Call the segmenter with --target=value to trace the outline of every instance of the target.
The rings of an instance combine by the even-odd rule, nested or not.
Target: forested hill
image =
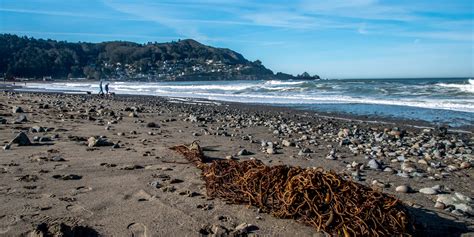
[[[270,70],[264,67],[259,60],[252,62],[247,60],[240,54],[228,49],[210,47],[190,39],[167,43],[153,43],[141,44],[118,41],[98,43],[73,43],[61,41],[37,39],[7,34],[0,34],[0,73],[8,78],[37,78],[50,77],[59,79],[70,78],[80,78],[97,79],[104,78],[122,80],[126,79],[137,80],[223,80],[238,79],[242,80],[263,79],[287,79],[296,78],[291,75],[282,73],[275,74]],[[300,79],[314,79],[306,73],[299,76]]]

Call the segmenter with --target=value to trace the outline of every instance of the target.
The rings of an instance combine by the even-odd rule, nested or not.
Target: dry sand
[[[318,236],[315,230],[291,220],[277,219],[252,207],[240,205],[229,205],[218,199],[209,200],[199,170],[168,148],[172,146],[199,140],[207,156],[221,159],[231,155],[237,159],[244,160],[253,157],[269,164],[284,164],[306,167],[320,166],[326,169],[349,173],[346,166],[353,162],[368,163],[363,154],[353,155],[346,146],[340,146],[338,140],[323,134],[312,139],[308,128],[332,129],[336,136],[340,128],[351,128],[355,125],[361,128],[382,131],[387,125],[322,118],[309,113],[288,110],[230,104],[194,103],[175,101],[157,97],[130,97],[100,98],[94,95],[74,95],[19,93],[1,93],[0,98],[0,118],[6,119],[5,124],[0,124],[0,140],[5,146],[22,130],[32,142],[37,135],[40,141],[28,146],[13,145],[5,150],[0,150],[0,236],[16,236],[29,234],[39,225],[52,225],[59,223],[69,226],[86,226],[91,229],[81,230],[89,235],[112,236],[196,236],[211,231],[234,230],[243,223],[252,224],[245,234],[263,236]],[[406,193],[395,193],[395,187],[406,184],[414,190],[439,184],[444,185],[447,193],[459,192],[470,197],[474,196],[473,168],[464,168],[456,171],[438,180],[423,178],[404,178],[388,172],[369,170],[361,170],[361,183],[371,186],[374,180],[384,184],[380,189],[396,196],[406,203],[416,222],[419,234],[434,236],[458,235],[473,231],[473,217],[468,215],[455,215],[446,210],[434,208],[436,195],[426,195],[418,192]],[[298,144],[310,148],[311,153],[298,154],[302,148],[276,146],[277,155],[262,152],[261,140],[270,141],[280,145],[283,138],[297,140]],[[278,134],[265,122],[283,120],[289,125],[292,121],[301,131]],[[89,148],[87,139],[94,136],[101,136],[112,144]],[[472,133],[451,135],[467,141],[466,146],[472,149]],[[325,158],[333,148],[337,148],[337,160],[331,160]],[[400,128],[417,134],[420,130],[399,125]],[[254,154],[237,156],[238,152],[244,148]],[[13,123],[22,114],[26,115],[27,121]],[[253,117],[263,122],[253,122],[251,126],[245,120]],[[14,113],[11,109],[20,105],[24,112]],[[47,130],[33,133],[33,126],[39,126]],[[387,165],[400,170],[400,165],[387,161]],[[299,139],[305,135],[310,137],[306,139]],[[424,165],[417,164],[422,170]],[[469,161],[472,165],[472,155]]]

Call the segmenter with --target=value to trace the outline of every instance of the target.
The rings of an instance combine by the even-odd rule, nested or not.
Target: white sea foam
[[[352,85],[358,85],[358,88],[352,88],[350,83],[341,82],[295,81],[270,81],[209,82],[156,82],[152,83],[138,82],[111,82],[110,87],[112,91],[121,94],[156,95],[160,96],[198,98],[204,99],[237,102],[252,103],[281,104],[316,104],[349,103],[372,104],[406,106],[467,112],[474,113],[474,99],[468,96],[454,97],[440,93],[432,95],[437,92],[421,91],[420,86],[424,89],[430,89],[430,86],[420,85],[397,85],[392,87],[403,88],[403,90],[385,89],[390,87],[375,88],[374,94],[357,92],[360,88],[369,89],[374,85],[367,85],[357,82]],[[87,91],[98,92],[99,83],[87,82],[56,82],[52,83],[27,83],[26,88],[32,90],[37,89],[55,91]],[[453,83],[439,83],[435,86],[446,88],[456,88],[462,91],[474,93],[474,80],[468,79],[469,84]]]
[[[474,93],[474,81],[473,79],[469,79],[467,84],[454,84],[440,83],[436,84],[437,86],[451,88],[456,88],[464,92]]]
[[[285,81],[273,80],[269,80],[271,81],[266,81],[265,84],[270,85],[298,85],[306,83],[308,81]]]

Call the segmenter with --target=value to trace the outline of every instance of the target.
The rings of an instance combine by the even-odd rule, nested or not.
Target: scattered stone
[[[446,205],[444,203],[440,202],[437,201],[434,206],[435,208],[440,209],[445,209]]]
[[[237,155],[240,156],[252,155],[253,154],[245,149],[243,149],[239,151]]]
[[[45,129],[45,128],[38,126],[34,126],[30,128],[30,131],[33,133],[39,133],[47,131]]]
[[[294,142],[291,142],[287,140],[283,140],[282,143],[282,145],[286,147],[295,146]]]
[[[149,122],[149,124],[148,122],[146,126],[149,128],[159,128],[160,126],[154,122]]]
[[[273,147],[270,147],[266,149],[266,153],[269,154],[276,154],[276,153]]]
[[[12,109],[12,113],[24,113],[24,109],[23,111],[22,107],[18,106],[14,106]]]
[[[401,170],[409,173],[416,171],[416,167],[413,163],[409,162],[403,162],[401,165]]]
[[[419,192],[427,195],[434,195],[438,193],[435,189],[428,187],[427,188],[423,188],[419,190]]]
[[[31,142],[27,135],[23,132],[19,132],[16,137],[10,142],[10,144],[15,143],[13,144],[18,144],[20,146],[28,146],[33,144]]]
[[[143,169],[144,167],[140,165],[125,165],[121,167],[120,166],[120,170],[130,170]]]
[[[245,223],[243,223],[235,227],[234,231],[231,232],[231,236],[244,236],[251,232],[259,229],[257,226]]]
[[[14,123],[16,124],[20,124],[28,121],[27,116],[23,114],[22,114],[18,116]]]
[[[411,188],[409,186],[405,185],[399,185],[401,186],[397,186],[395,190],[397,191],[395,192],[406,193],[407,193],[411,191]]]
[[[108,146],[112,146],[115,144],[111,142],[110,142],[103,138],[90,137],[88,140],[88,147],[93,147]]]
[[[467,169],[471,167],[471,164],[468,162],[463,162],[460,164],[460,168],[463,169]]]
[[[82,176],[73,174],[68,174],[70,175],[55,175],[51,176],[55,179],[68,180],[79,180],[83,177]]]
[[[375,159],[371,159],[370,161],[369,159],[368,166],[368,167],[374,170],[380,170],[382,168],[380,163]]]
[[[35,182],[39,179],[38,176],[34,175],[23,175],[25,176],[21,176],[14,179],[18,181],[29,182]]]

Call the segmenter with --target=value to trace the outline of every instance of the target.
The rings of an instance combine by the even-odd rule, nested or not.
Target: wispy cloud
[[[428,6],[413,4],[387,4],[377,0],[324,0],[316,1],[304,0],[282,5],[282,4],[260,2],[242,1],[223,2],[211,0],[205,1],[181,1],[137,4],[126,0],[104,0],[105,4],[117,11],[128,14],[132,17],[155,22],[174,30],[178,34],[184,37],[189,37],[207,41],[211,38],[202,29],[207,27],[223,25],[232,27],[251,26],[313,31],[332,29],[343,29],[352,30],[360,34],[383,34],[395,36],[400,36],[399,32],[403,31],[408,33],[401,36],[412,37],[409,31],[413,31],[413,37],[423,37],[453,40],[466,40],[466,37],[460,37],[466,34],[467,25],[472,22],[458,22],[446,22],[438,17],[431,17],[418,13],[423,10],[429,10]],[[417,31],[410,28],[404,28],[403,24],[421,24],[431,27],[431,32],[417,35]],[[450,29],[457,23],[457,32],[442,33],[443,29]],[[399,24],[394,22],[403,22]]]
[[[62,11],[46,10],[36,9],[14,8],[6,8],[0,7],[0,12],[8,12],[19,13],[32,14],[36,14],[54,16],[76,17],[88,18],[101,19],[109,19],[114,20],[118,18],[115,16],[110,16],[95,14],[89,14],[74,12]],[[141,20],[138,18],[123,18],[120,20]]]

